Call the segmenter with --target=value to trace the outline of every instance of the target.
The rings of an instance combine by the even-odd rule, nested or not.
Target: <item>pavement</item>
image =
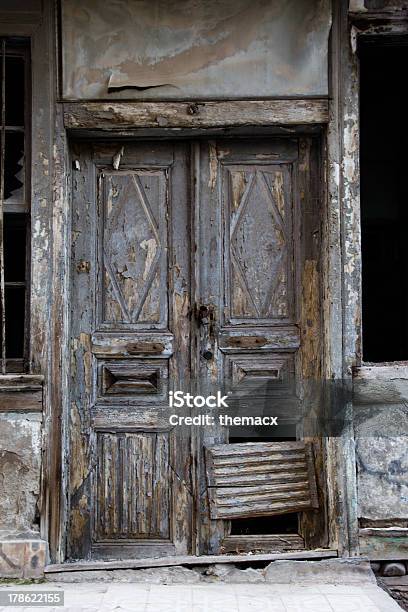
[[[312,585],[288,584],[143,584],[113,582],[105,583],[97,582],[71,583],[54,582],[31,585],[0,584],[0,594],[3,598],[2,590],[8,593],[15,591],[30,593],[40,591],[64,592],[65,606],[22,607],[18,605],[0,607],[3,612],[18,612],[37,610],[59,612],[64,611],[69,612],[194,612],[395,612],[403,610],[388,594],[375,584],[337,584],[317,583]]]

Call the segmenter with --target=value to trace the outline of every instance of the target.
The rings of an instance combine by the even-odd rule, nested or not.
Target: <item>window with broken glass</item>
[[[0,366],[2,375],[8,372],[23,372],[27,370],[29,287],[29,204],[30,190],[28,169],[29,165],[30,134],[29,129],[29,63],[28,48],[25,39],[0,38],[0,239],[0,337],[1,343]]]

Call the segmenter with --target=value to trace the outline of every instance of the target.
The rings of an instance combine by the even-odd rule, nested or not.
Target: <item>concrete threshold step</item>
[[[208,562],[208,557],[188,558],[190,564],[169,565],[169,560],[153,560],[167,565],[129,568],[129,563],[119,568],[117,563],[108,565],[75,564],[75,571],[60,571],[47,572],[45,576],[48,582],[101,582],[114,583],[119,582],[161,584],[165,585],[219,583],[239,584],[252,583],[298,585],[330,584],[335,585],[377,585],[368,558],[323,558],[313,557],[306,559],[265,559],[266,555],[236,555],[233,560],[229,554],[229,559],[222,562]],[[177,561],[184,558],[178,556]]]

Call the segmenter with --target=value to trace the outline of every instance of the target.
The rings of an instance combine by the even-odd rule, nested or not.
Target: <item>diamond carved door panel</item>
[[[115,172],[104,172],[100,177],[101,186],[100,190],[103,226],[101,230],[103,266],[103,288],[104,298],[102,302],[101,323],[108,324],[113,322],[128,325],[166,324],[167,304],[164,293],[160,291],[167,278],[167,229],[165,200],[168,178],[168,169],[143,169]]]
[[[229,389],[230,414],[261,416],[269,413],[277,417],[293,441],[304,435],[299,424],[299,410],[305,397],[304,380],[308,377],[316,380],[320,373],[320,290],[319,281],[320,225],[317,150],[311,139],[274,138],[265,140],[215,141],[199,145],[200,171],[199,192],[196,196],[196,239],[198,244],[196,260],[202,304],[211,304],[213,315],[211,335],[201,334],[199,368],[201,385],[211,389],[223,385]],[[235,516],[210,507],[214,497],[209,489],[200,501],[202,552],[215,553],[229,545],[230,521],[221,519]],[[323,545],[327,543],[322,496],[322,468],[317,478],[320,498],[302,514],[301,533],[307,545]],[[247,429],[218,427],[202,432],[200,449],[220,449],[228,455],[229,439],[233,436],[243,454],[257,441]],[[312,451],[318,458],[317,464],[322,467],[320,442],[310,440]],[[206,487],[204,460],[201,459],[201,491]],[[245,517],[258,516],[250,507]],[[210,360],[202,358],[204,351],[213,356]],[[254,499],[254,509],[260,507],[260,500]],[[263,535],[257,531],[258,543]],[[236,516],[245,516],[237,510]]]
[[[230,320],[266,320],[274,318],[288,318],[292,304],[291,297],[291,215],[292,217],[289,169],[283,165],[269,166],[252,166],[232,165],[224,168],[223,185],[226,217],[225,230],[227,280],[228,314]]]

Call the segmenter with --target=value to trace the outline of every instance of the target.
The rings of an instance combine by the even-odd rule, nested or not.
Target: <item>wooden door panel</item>
[[[191,524],[190,431],[169,426],[167,410],[169,382],[178,389],[189,383],[189,322],[185,315],[189,308],[189,212],[187,202],[189,183],[187,149],[185,145],[154,143],[125,144],[123,148],[115,144],[77,145],[73,150],[77,169],[73,177],[72,382],[70,426],[71,433],[69,491],[70,501],[68,552],[70,558],[115,558],[183,554],[191,552]]]
[[[174,335],[166,331],[162,332],[152,333],[139,329],[137,335],[123,331],[119,334],[115,334],[100,332],[96,332],[91,335],[91,339],[92,353],[100,357],[107,357],[111,356],[120,357],[143,356],[143,355],[154,356],[160,355],[170,359],[174,352]]]
[[[126,404],[134,402],[135,397],[139,397],[143,403],[148,403],[166,402],[168,395],[168,359],[135,358],[130,361],[117,359],[98,360],[97,385],[97,394],[96,401],[109,404],[113,401],[121,403]]]
[[[95,519],[95,542],[113,542],[117,540],[152,539],[170,541],[171,481],[169,470],[170,460],[169,434],[165,432],[160,433],[156,432],[122,433],[98,432],[96,446],[96,496]]]
[[[268,443],[262,442],[235,444],[213,446],[206,449],[206,467],[209,490],[210,511],[213,518],[229,519],[279,515],[318,507],[314,467],[310,445],[303,442]]]
[[[234,394],[240,394],[252,397],[264,389],[266,383],[268,383],[268,396],[272,398],[280,398],[294,396],[296,392],[295,385],[295,366],[293,353],[274,352],[252,355],[245,354],[227,355],[224,362],[226,375],[231,384],[231,389]]]
[[[293,230],[295,207],[293,185],[294,165],[297,160],[298,150],[296,141],[275,139],[268,142],[233,143],[225,150],[218,154],[222,216],[221,220],[224,246],[222,266],[223,293],[220,323],[223,327],[280,325],[294,321],[295,312],[294,303],[295,245]]]
[[[222,200],[224,224],[224,240],[225,246],[224,269],[225,299],[224,310],[226,324],[254,322],[259,323],[293,318],[293,272],[292,209],[290,168],[285,164],[265,165],[249,163],[227,165],[223,160],[222,187]]]
[[[199,146],[200,178],[196,218],[200,227],[196,233],[201,302],[211,306],[213,317],[210,334],[207,329],[200,331],[199,373],[201,387],[213,389],[223,384],[231,391],[228,404],[234,414],[260,416],[267,413],[278,417],[286,432],[291,428],[293,437],[302,436],[299,411],[304,397],[303,384],[307,363],[309,377],[317,376],[318,369],[309,365],[318,363],[321,357],[316,351],[305,356],[304,350],[305,338],[312,338],[316,349],[320,335],[319,312],[311,312],[311,305],[320,303],[319,277],[315,274],[313,285],[305,281],[304,271],[313,265],[314,271],[318,270],[320,245],[316,155],[311,140],[273,138],[267,140],[215,141]],[[203,551],[217,553],[229,532],[228,515],[228,511],[213,511],[203,497],[200,509],[202,515],[201,542]],[[226,428],[218,427],[202,433],[201,445],[207,448],[227,448],[229,434]],[[245,512],[237,510],[237,516],[255,516],[250,506],[267,515],[267,504],[258,504],[255,491]],[[234,437],[249,436],[245,443],[250,453],[250,431],[238,427]],[[311,508],[309,501],[303,500],[303,509]],[[319,523],[312,515],[308,525]],[[324,546],[325,532],[323,527],[321,542]],[[201,486],[205,486],[202,471]],[[320,509],[325,505],[320,498]]]
[[[120,323],[128,328],[130,324],[141,327],[148,325],[160,327],[167,326],[167,296],[163,289],[167,284],[167,199],[168,169],[152,169],[128,170],[109,172],[105,170],[99,174],[100,219],[101,251],[99,255],[101,262],[101,286],[98,292],[100,299],[100,321],[104,326],[116,328]]]
[[[289,350],[296,351],[300,346],[300,329],[295,325],[291,326],[261,327],[249,326],[235,328],[230,326],[219,329],[218,342],[220,350],[224,353],[238,353],[244,350],[251,350],[255,349],[263,352],[267,352],[271,350]]]

